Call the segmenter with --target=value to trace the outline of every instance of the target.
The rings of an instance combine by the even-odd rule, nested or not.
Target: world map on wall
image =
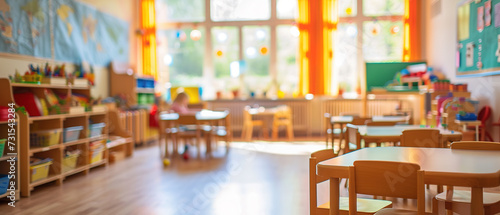
[[[102,12],[88,5],[72,0],[0,0],[0,52],[17,54],[54,59],[60,61],[75,63],[87,62],[92,65],[105,66],[112,61],[128,62],[129,58],[129,40],[128,35],[129,23]],[[54,30],[51,37],[50,29]]]
[[[127,62],[129,57],[128,48],[128,23],[107,14],[100,12],[94,8],[84,4],[71,0],[52,0],[55,13],[54,20],[55,29],[54,32],[54,38],[55,58],[62,61],[67,61],[76,63],[87,62],[94,65],[105,65],[114,60],[123,62]]]
[[[51,58],[51,46],[49,16],[49,8],[48,0],[0,0],[0,52],[2,52],[40,57]]]

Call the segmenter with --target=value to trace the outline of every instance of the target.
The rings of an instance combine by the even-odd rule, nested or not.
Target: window
[[[270,13],[271,15],[270,7],[271,5],[270,0],[254,0],[250,1],[246,0],[211,0],[211,19],[214,21],[231,21],[254,20],[266,20],[270,19]]]
[[[364,62],[375,62],[402,61],[403,55],[403,30],[404,0],[338,0],[339,23],[333,37],[334,48],[332,83],[332,92],[348,95],[352,95],[360,91],[359,68]],[[362,1],[362,11],[358,6]]]
[[[157,32],[157,37],[159,41],[158,46],[158,60],[160,72],[160,76],[164,79],[168,79],[164,76],[169,75],[168,80],[175,86],[198,86],[202,83],[203,69],[203,59],[205,43],[205,40],[201,39],[197,40],[193,40],[190,35],[196,29],[188,28],[183,28],[178,30],[171,29],[167,30],[161,30]],[[204,29],[198,27],[197,30],[204,34]]]
[[[298,67],[296,63],[296,57],[298,49],[298,29],[294,25],[295,19],[298,15],[298,0],[210,0],[210,4],[206,5],[207,0],[156,0],[157,17],[158,61],[160,72],[159,86],[203,86],[203,99],[213,99],[218,91],[230,98],[231,91],[237,89],[241,91],[243,96],[249,95],[253,92],[260,96],[269,91],[268,96],[274,97],[279,89],[289,96],[297,89],[298,81]],[[198,41],[191,38],[191,32],[195,28],[201,31],[201,37]],[[276,4],[276,11],[271,12],[271,3]],[[275,14],[277,19],[271,19],[271,14]],[[270,42],[275,41],[276,45]]]
[[[298,17],[298,0],[277,0],[277,18],[280,19],[297,19]]]
[[[298,30],[296,26],[290,25],[281,25],[277,27],[277,38],[280,38],[277,42],[277,79],[278,85],[280,90],[286,94],[291,95],[295,92],[298,87],[299,79],[299,69],[297,66],[297,60],[299,40],[298,39]]]
[[[190,0],[188,5],[185,0],[156,0],[156,23],[163,23],[171,21],[205,21],[205,0]]]

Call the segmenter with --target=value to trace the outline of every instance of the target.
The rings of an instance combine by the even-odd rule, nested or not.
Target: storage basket
[[[31,182],[33,182],[47,178],[49,174],[50,167],[53,163],[51,160],[49,161],[44,163],[31,166],[30,165],[31,175]]]
[[[70,142],[78,140],[80,136],[80,134],[84,127],[82,126],[74,126],[76,127],[72,127],[64,128],[63,137],[63,142]]]
[[[81,153],[79,153],[81,152],[66,156],[63,158],[62,167],[62,171],[65,172],[70,171],[76,168],[78,159],[80,157]]]
[[[105,126],[105,123],[97,123],[95,124],[91,124],[90,127],[90,137],[96,137],[102,135],[102,131]]]
[[[9,184],[9,180],[8,175],[2,175],[4,174],[0,175],[0,195],[5,194],[7,191]]]
[[[90,160],[90,164],[96,163],[101,161],[103,158],[105,147],[103,143],[103,141],[98,141],[90,143],[90,155],[89,153]]]
[[[30,136],[30,146],[35,147],[45,147],[54,145],[59,144],[61,135],[62,129],[51,129],[53,130],[36,131],[31,133]]]
[[[7,139],[0,139],[0,157],[1,157],[3,156],[6,143]]]

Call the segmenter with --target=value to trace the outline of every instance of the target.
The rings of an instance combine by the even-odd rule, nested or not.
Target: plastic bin
[[[50,166],[54,163],[51,161],[49,161],[44,163],[31,166],[30,165],[31,175],[31,182],[33,182],[47,178],[49,174]]]
[[[82,126],[74,126],[76,127],[72,127],[64,128],[63,137],[63,142],[70,142],[75,141],[79,139],[81,131],[85,128]]]
[[[89,156],[90,160],[90,164],[96,163],[101,161],[103,158],[105,147],[103,141],[98,141],[90,143],[90,152]]]
[[[102,135],[102,131],[106,124],[104,123],[97,123],[95,124],[91,124],[90,127],[90,137],[96,137]]]
[[[45,147],[54,145],[59,144],[61,135],[62,129],[51,129],[53,130],[36,131],[31,133],[30,136],[30,146],[35,147]]]
[[[3,156],[6,143],[7,139],[0,139],[0,157],[1,157]]]
[[[9,180],[8,175],[2,175],[4,174],[0,175],[0,195],[5,194],[7,191],[9,184]]]
[[[62,172],[65,172],[70,171],[76,168],[78,159],[80,157],[81,153],[76,153],[71,155],[63,157],[62,168]]]

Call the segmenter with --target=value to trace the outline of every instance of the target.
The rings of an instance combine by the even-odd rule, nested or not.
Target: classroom
[[[320,215],[425,215],[489,215],[500,214],[500,47],[500,0],[117,0],[0,0],[0,188],[0,214],[17,215],[39,214],[228,215],[269,215],[273,214]]]

